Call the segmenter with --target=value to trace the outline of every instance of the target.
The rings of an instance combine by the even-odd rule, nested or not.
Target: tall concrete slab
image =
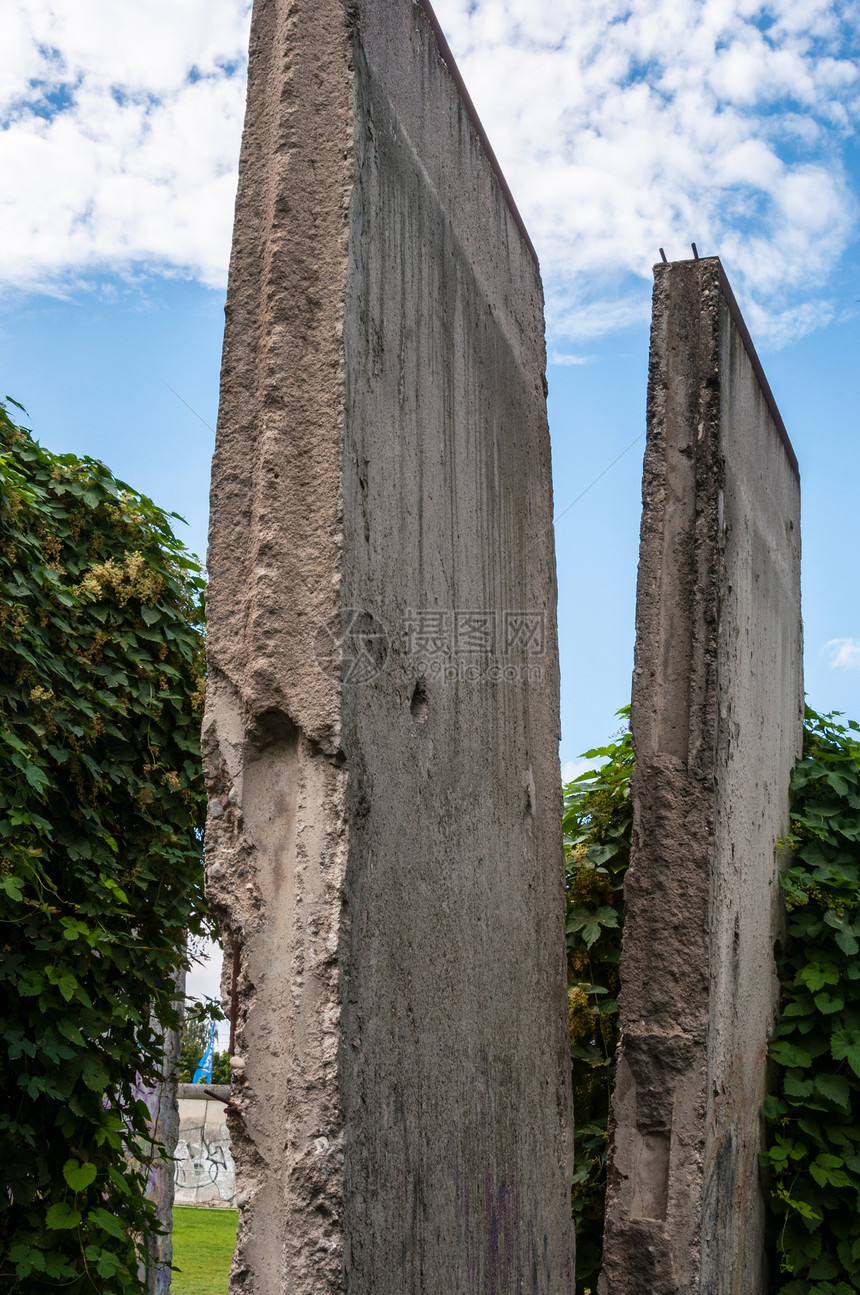
[[[230,1124],[241,1218],[231,1289],[268,1295],[561,1294],[572,1291],[571,1114],[565,987],[555,585],[541,280],[532,248],[428,4],[404,0],[256,0],[252,24],[249,90],[228,298],[209,552],[209,678],[204,740],[208,784],[207,889],[223,919],[228,973],[239,1003]]]
[[[763,1209],[757,1165],[767,1043],[778,995],[772,948],[778,931],[777,840],[788,831],[788,778],[802,739],[799,480],[796,460],[766,380],[718,258],[655,266],[632,719],[636,764],[633,784],[634,840],[626,891],[620,1008],[622,1029],[612,1121],[604,1264],[600,1290],[606,1295],[754,1295],[767,1289],[763,1266]]]

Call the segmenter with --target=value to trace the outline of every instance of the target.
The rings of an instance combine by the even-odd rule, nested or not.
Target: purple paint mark
[[[488,1172],[484,1176],[482,1189],[475,1191],[456,1149],[451,1147],[447,1158],[463,1236],[468,1280],[467,1287],[457,1295],[526,1295],[546,1295],[552,1287],[552,1275],[545,1227],[539,1214],[531,1214],[524,1220],[518,1181],[498,1181]],[[572,1290],[573,1274],[568,1263],[568,1284]]]

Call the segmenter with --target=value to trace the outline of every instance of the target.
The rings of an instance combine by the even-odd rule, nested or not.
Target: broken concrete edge
[[[441,58],[445,64],[462,100],[485,154],[498,182],[525,244],[539,269],[538,255],[500,165],[476,109],[437,17],[429,0],[415,0],[424,13],[434,34]]]
[[[340,1145],[343,1120],[336,1087],[337,950],[344,899],[345,823],[342,791],[332,789],[324,805],[305,789],[320,773],[337,781],[341,754],[339,657],[340,593],[344,403],[343,325],[355,141],[352,57],[356,16],[342,0],[255,0],[251,24],[248,86],[227,300],[219,417],[213,468],[207,601],[209,674],[202,742],[209,806],[206,834],[206,890],[224,937],[221,992],[231,1014],[232,1091],[226,1114],[236,1169],[239,1222],[230,1289],[278,1291],[287,1265],[297,1294],[339,1290],[342,1258]],[[309,867],[302,844],[321,826],[336,837],[324,897],[316,891],[321,869]],[[319,1007],[305,1007],[292,966],[279,966],[279,950],[293,950]],[[331,627],[332,670],[320,671],[315,654],[316,633]],[[318,1149],[292,1174],[296,1156],[304,1152],[309,1128],[318,1136]],[[312,1054],[312,1066],[298,1065],[291,1034]]]
[[[795,474],[799,477],[799,464],[788,433],[743,315],[737,301],[721,259],[717,256],[695,258],[699,260],[712,260],[717,262],[720,288],[729,310],[740,335],[761,389]],[[665,264],[688,264],[687,260],[678,262],[659,262],[651,267],[655,277]]]
[[[766,1055],[778,992],[772,952],[778,909],[776,841],[787,830],[789,773],[801,745],[802,697],[799,592],[799,488],[796,460],[762,371],[717,257],[655,266],[632,719],[636,766],[633,782],[634,842],[625,891],[625,926],[619,1006],[622,1032],[611,1118],[604,1261],[599,1290],[617,1295],[699,1295],[757,1295],[762,1288],[763,1214],[756,1166]]]

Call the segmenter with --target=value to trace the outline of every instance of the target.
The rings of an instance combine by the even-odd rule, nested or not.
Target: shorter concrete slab
[[[767,1043],[778,993],[772,949],[779,925],[776,842],[788,829],[788,782],[802,735],[799,477],[788,437],[720,262],[712,258],[655,266],[632,717],[635,753],[633,849],[627,883],[620,1009],[622,1031],[612,1121],[602,1295],[758,1295],[765,1290],[762,1205],[757,1162]]]
[[[235,1171],[226,1119],[225,1107],[229,1097],[229,1085],[210,1087],[203,1085],[181,1084],[178,1089],[179,1131],[174,1169],[175,1204],[221,1208],[236,1208]]]

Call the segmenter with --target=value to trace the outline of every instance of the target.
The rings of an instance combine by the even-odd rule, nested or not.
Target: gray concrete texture
[[[566,1295],[573,1287],[570,1206],[572,1127],[566,1007],[554,554],[541,283],[532,249],[427,5],[405,0],[256,0],[252,24],[248,99],[229,286],[209,552],[209,680],[203,744],[208,785],[207,890],[222,918],[229,980],[235,962],[239,1009],[230,1124],[241,1218],[230,1289],[263,1293],[379,1295]]]
[[[153,1142],[146,1170],[147,1176],[146,1194],[155,1204],[156,1217],[163,1230],[159,1235],[146,1237],[145,1267],[141,1274],[147,1295],[168,1295],[171,1288],[171,1267],[173,1255],[172,1220],[175,1200],[174,1179],[174,1163],[179,1135],[178,1085],[177,1081],[182,1032],[178,1029],[161,1030],[158,1021],[152,1020],[153,1029],[162,1035],[162,1054],[160,1080],[153,1088],[141,1088],[140,1097],[146,1104],[150,1115],[150,1129]],[[181,1013],[184,1008],[186,973],[182,967],[175,972],[176,999],[174,1006]]]
[[[612,1119],[602,1295],[758,1295],[767,1288],[763,1265],[763,1209],[757,1161],[768,1042],[778,992],[772,951],[779,927],[777,840],[788,832],[788,776],[801,744],[800,498],[797,465],[778,411],[717,257],[655,266],[632,716],[635,753],[633,850],[626,888],[620,1015],[622,1032]]]

